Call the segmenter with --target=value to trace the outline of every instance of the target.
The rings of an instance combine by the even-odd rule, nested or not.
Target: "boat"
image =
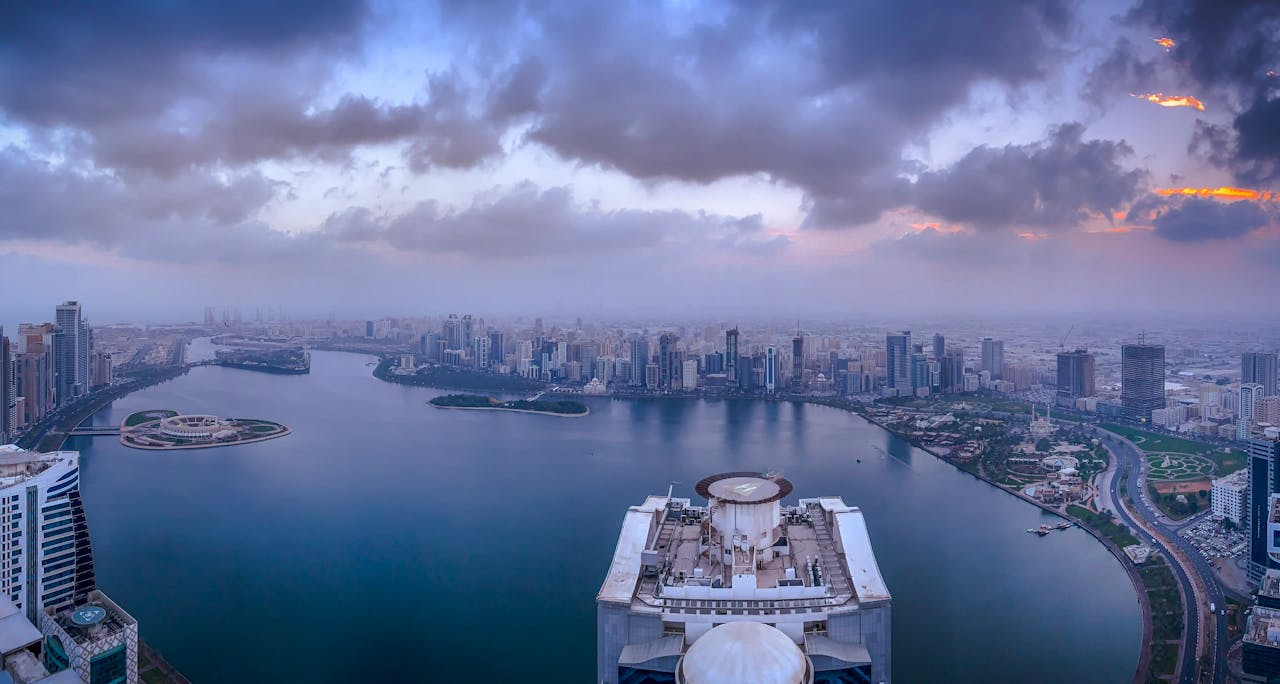
[[[1053,527],[1058,530],[1063,530],[1068,528],[1072,526],[1072,523],[1067,521],[1061,521]]]
[[[1048,525],[1042,525],[1035,529],[1035,533],[1041,537],[1045,536],[1050,533],[1050,529]]]

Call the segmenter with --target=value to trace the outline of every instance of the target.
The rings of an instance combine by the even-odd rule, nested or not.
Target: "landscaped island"
[[[487,396],[463,394],[451,394],[433,398],[428,402],[433,406],[440,408],[514,411],[566,417],[584,416],[589,413],[588,407],[580,402],[568,400],[545,401],[541,400],[522,400],[500,401]]]
[[[255,442],[285,436],[291,431],[282,424],[258,419],[224,418],[208,415],[182,415],[172,410],[149,410],[136,412],[126,417],[121,426],[121,443],[132,448],[156,450],[204,448]]]

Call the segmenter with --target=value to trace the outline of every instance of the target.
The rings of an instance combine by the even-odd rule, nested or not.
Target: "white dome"
[[[751,622],[730,622],[714,628],[696,640],[681,660],[678,681],[688,684],[803,684],[809,681],[807,658],[791,639],[780,631],[767,625]]]

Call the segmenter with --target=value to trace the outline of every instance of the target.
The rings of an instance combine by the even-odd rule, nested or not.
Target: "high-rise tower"
[[[1259,383],[1262,387],[1262,396],[1275,396],[1277,392],[1277,354],[1273,352],[1244,352],[1242,356],[1241,383]]]
[[[1132,417],[1149,421],[1153,409],[1165,408],[1164,377],[1164,346],[1141,343],[1122,345],[1122,378],[1121,401],[1123,408]]]
[[[88,331],[83,321],[81,306],[77,301],[67,301],[56,308],[56,321],[58,328],[54,336],[55,371],[57,388],[57,401],[60,405],[88,391],[89,373],[89,346]]]
[[[725,332],[725,362],[726,385],[730,387],[737,387],[739,383],[739,332],[736,327]]]
[[[1002,380],[1004,344],[1002,340],[997,340],[990,337],[984,337],[982,341],[981,356],[981,366],[980,370],[989,372],[992,380]]]
[[[901,331],[887,334],[886,339],[886,387],[897,393],[908,393],[911,387],[910,368],[911,338],[910,331]]]
[[[1057,354],[1057,400],[1060,405],[1072,405],[1075,398],[1093,396],[1095,392],[1095,357],[1083,348],[1068,352],[1064,351]]]

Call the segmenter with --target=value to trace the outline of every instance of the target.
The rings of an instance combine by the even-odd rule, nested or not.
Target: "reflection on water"
[[[492,412],[440,411],[425,406],[434,390],[393,386],[371,378],[365,357],[314,351],[310,376],[278,376],[208,367],[116,402],[94,419],[110,425],[136,409],[174,407],[185,411],[271,419],[292,427],[291,436],[256,444],[186,452],[147,452],[127,449],[111,438],[76,438],[69,447],[83,449],[82,481],[102,587],[140,620],[142,633],[196,682],[523,681],[528,672],[556,673],[563,682],[590,681],[595,668],[595,595],[607,568],[625,510],[676,481],[675,495],[695,498],[693,483],[724,470],[784,470],[799,496],[839,495],[865,511],[878,562],[893,595],[893,653],[896,681],[1126,681],[1136,665],[1140,624],[1133,590],[1120,565],[1083,531],[1071,530],[1038,540],[1022,530],[1040,524],[1040,511],[961,473],[850,414],[826,407],[755,401],[626,401],[589,398],[591,416],[570,419]],[[431,662],[431,676],[414,677],[413,656]]]

